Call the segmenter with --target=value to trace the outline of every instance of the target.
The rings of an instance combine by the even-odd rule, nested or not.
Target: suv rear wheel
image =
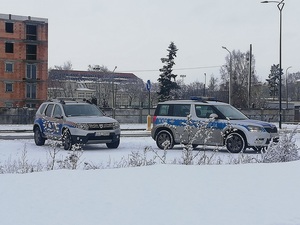
[[[245,150],[246,148],[246,144],[245,140],[241,134],[234,132],[228,135],[226,139],[226,147],[229,152],[234,153],[238,153]]]
[[[161,149],[172,149],[174,145],[174,142],[172,134],[169,131],[165,130],[161,130],[161,132],[160,130],[156,136],[156,142],[157,146]]]

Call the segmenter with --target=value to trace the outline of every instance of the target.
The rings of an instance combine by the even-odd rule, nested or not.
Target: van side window
[[[195,105],[195,109],[197,117],[200,118],[209,118],[212,113],[216,113],[212,107],[208,105]]]
[[[169,113],[168,114],[170,106],[171,105],[159,105],[158,111],[157,115],[160,116],[167,116]]]
[[[173,105],[173,116],[184,117],[188,117],[186,116],[190,114],[190,105],[188,104],[178,104],[176,105],[177,104]]]

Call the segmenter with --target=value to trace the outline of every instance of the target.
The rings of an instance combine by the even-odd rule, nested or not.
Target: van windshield
[[[63,105],[64,110],[67,117],[78,116],[102,116],[104,115],[101,110],[94,105],[90,104],[72,104],[68,105]]]
[[[232,106],[230,105],[215,105],[215,109],[216,107],[223,115],[231,120],[244,120],[248,119],[244,114]]]

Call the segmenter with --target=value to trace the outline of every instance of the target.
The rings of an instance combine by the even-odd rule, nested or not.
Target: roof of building
[[[28,22],[30,21],[35,22],[39,22],[48,23],[48,19],[44,18],[33,17],[29,16],[23,16],[8,14],[1,14],[0,12],[0,19],[15,21],[24,21]]]
[[[112,79],[120,81],[127,80],[137,80],[141,79],[139,78],[135,75],[132,73],[123,73],[109,72],[89,71],[68,70],[50,70],[49,73],[49,77],[50,79],[69,80],[75,80],[79,81],[84,80],[96,80],[111,81]]]

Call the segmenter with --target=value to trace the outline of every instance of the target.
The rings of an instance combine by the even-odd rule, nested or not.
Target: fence
[[[116,118],[120,123],[146,123],[149,109],[147,108],[120,108],[113,110],[111,108],[101,109],[107,114],[105,115]],[[26,108],[0,108],[0,124],[32,124],[34,120],[36,109]],[[270,122],[279,122],[278,109],[242,109],[241,111],[250,118]],[[299,109],[283,109],[282,112],[282,121],[290,123],[293,122],[299,122],[298,113],[299,115]],[[151,107],[150,111],[150,115],[153,115],[155,109]]]

